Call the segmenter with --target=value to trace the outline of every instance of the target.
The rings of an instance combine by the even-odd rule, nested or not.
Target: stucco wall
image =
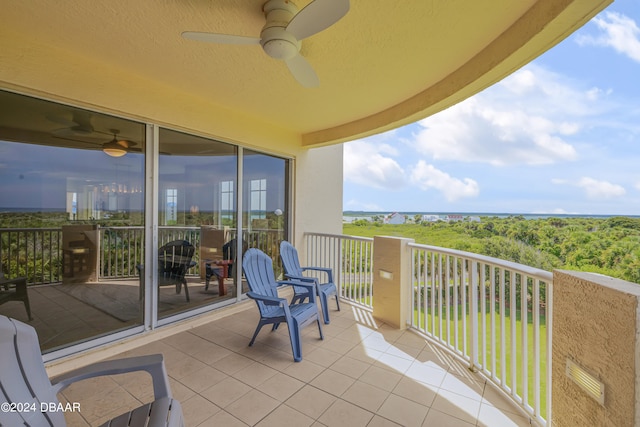
[[[555,271],[554,275],[553,296],[553,399],[552,404],[553,426],[559,427],[590,426],[615,426],[619,427],[639,425],[636,420],[636,371],[638,320],[638,300],[640,296],[640,285],[594,274],[564,271]],[[569,379],[565,373],[567,359],[571,359],[605,384],[605,401],[603,406],[590,397]]]
[[[340,144],[326,147],[312,149],[298,153],[295,164],[294,207],[296,213],[294,227],[294,244],[302,252],[300,257],[304,256],[303,236],[304,232],[317,232],[335,234],[342,234],[343,154],[343,146]]]

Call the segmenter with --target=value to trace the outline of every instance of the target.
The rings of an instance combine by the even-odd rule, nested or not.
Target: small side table
[[[208,290],[211,278],[214,274],[217,278],[219,287],[219,296],[225,296],[227,293],[226,285],[224,281],[228,276],[229,266],[233,264],[233,260],[216,260],[214,261],[206,260],[205,268],[206,266],[205,277],[205,290]],[[212,267],[213,263],[221,268],[216,268]]]

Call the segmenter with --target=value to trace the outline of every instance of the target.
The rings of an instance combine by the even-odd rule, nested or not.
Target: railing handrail
[[[98,225],[97,228],[100,229],[144,229],[144,225],[135,226],[129,225],[131,226],[120,226],[102,225]],[[164,228],[162,225],[160,228]],[[185,228],[187,227],[183,227],[181,228]]]
[[[553,273],[548,271],[510,261],[479,254],[453,249],[429,245],[413,243],[407,244],[411,248],[422,249],[473,260],[499,267],[512,271],[516,271],[521,272],[530,277],[539,279],[545,282],[551,282],[553,279]]]
[[[61,227],[53,227],[35,228],[31,227],[29,228],[0,228],[0,232],[32,232],[53,231],[62,231]]]
[[[310,236],[327,237],[329,238],[346,239],[358,241],[373,242],[373,238],[349,235],[339,234],[323,233],[311,232],[304,232],[304,237]]]

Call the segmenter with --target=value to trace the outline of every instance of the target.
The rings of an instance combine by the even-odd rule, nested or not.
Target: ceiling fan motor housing
[[[263,7],[266,19],[266,23],[262,30],[260,43],[266,53],[271,57],[277,59],[284,60],[292,58],[297,55],[300,49],[301,45],[297,38],[286,30],[288,24],[298,11],[297,7],[293,3],[286,0],[269,0]]]

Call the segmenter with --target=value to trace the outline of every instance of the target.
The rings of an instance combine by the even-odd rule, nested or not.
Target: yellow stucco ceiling
[[[212,132],[229,140],[242,140],[266,132],[304,147],[339,142],[386,130],[435,113],[503,78],[562,40],[609,4],[610,0],[505,0],[479,1],[457,0],[353,0],[346,16],[328,29],[303,41],[301,51],[321,79],[319,88],[304,88],[293,79],[283,62],[268,57],[259,46],[207,44],[184,39],[179,35],[186,30],[234,34],[258,37],[265,20],[261,10],[264,0],[126,0],[92,1],[9,0],[2,3],[0,38],[0,81],[12,88],[23,88],[143,118],[172,123],[171,109],[157,107],[158,103],[172,103],[194,117],[193,124],[182,120],[173,124]],[[219,125],[198,126],[196,122],[207,119]],[[295,0],[300,9],[310,0]]]

